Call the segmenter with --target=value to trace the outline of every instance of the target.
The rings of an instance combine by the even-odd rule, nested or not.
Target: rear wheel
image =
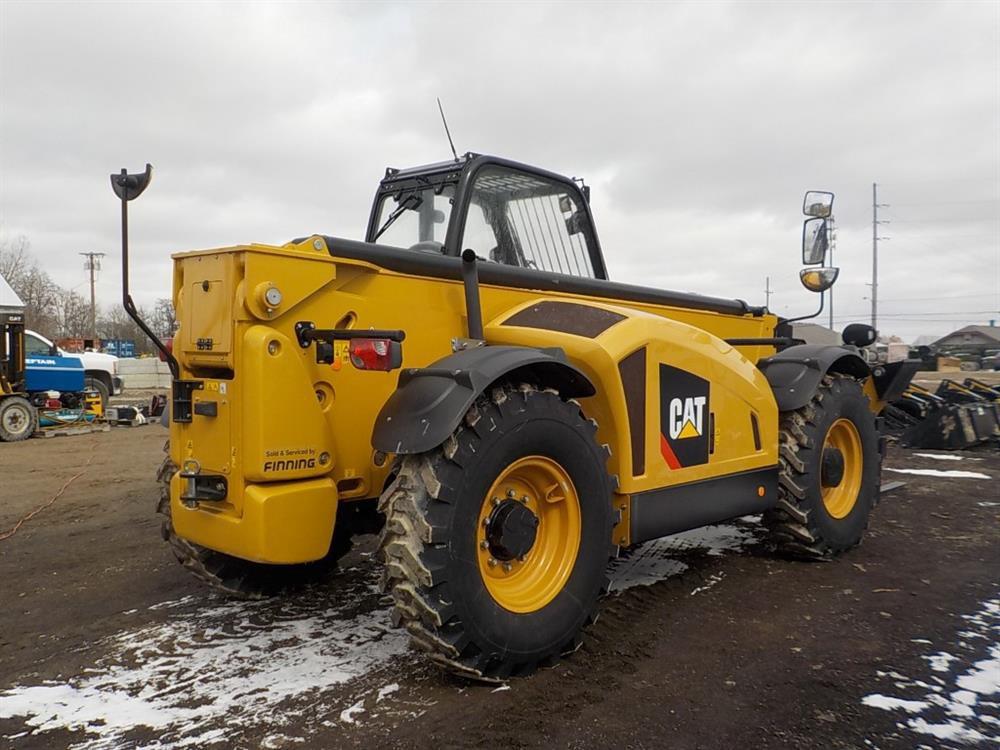
[[[608,452],[595,442],[596,424],[585,419],[577,405],[529,386],[503,387],[479,399],[447,442],[431,452],[402,458],[397,479],[383,494],[380,506],[387,518],[380,547],[385,565],[384,589],[394,596],[393,622],[409,630],[412,644],[452,672],[477,679],[498,679],[527,672],[577,646],[581,629],[592,617],[606,581],[605,570],[611,551],[611,481],[604,468]]]
[[[859,544],[867,526],[870,513],[878,499],[881,460],[877,432],[868,399],[857,380],[840,374],[830,374],[824,378],[812,401],[802,409],[782,414],[780,424],[780,473],[778,506],[764,514],[764,522],[778,548],[792,555],[814,559],[829,558]]]
[[[19,396],[0,397],[0,441],[7,442],[15,442],[25,440],[31,437],[38,428],[38,421],[37,412],[27,399]]]
[[[233,597],[243,599],[262,599],[294,587],[323,580],[336,568],[337,561],[352,549],[351,530],[348,523],[341,523],[341,515],[339,511],[329,551],[322,560],[298,565],[269,565],[252,562],[200,546],[178,536],[173,528],[169,484],[178,468],[167,454],[156,476],[161,490],[156,512],[161,515],[161,534],[180,564],[202,582]],[[345,508],[350,505],[344,502],[339,508]]]

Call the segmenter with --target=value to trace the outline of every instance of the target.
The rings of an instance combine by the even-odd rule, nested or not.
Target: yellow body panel
[[[609,471],[619,476],[619,491],[628,494],[777,464],[777,407],[764,375],[736,349],[706,331],[678,321],[622,306],[591,302],[587,303],[626,317],[593,339],[557,331],[489,324],[485,336],[490,343],[563,348],[572,363],[598,385],[598,394],[581,402],[586,414],[598,422],[598,440],[612,447]],[[670,365],[702,377],[714,386],[709,409],[720,416],[715,421],[715,448],[706,464],[673,470],[662,459],[659,447],[660,396],[656,381],[659,364]],[[646,346],[645,452],[644,471],[637,475],[633,470],[630,443],[630,425],[618,363],[630,354]],[[751,411],[757,415],[761,430],[762,450],[755,450],[750,421]],[[528,305],[554,298],[538,298]],[[520,308],[505,313],[504,320]]]
[[[252,561],[271,563],[295,563],[322,558],[328,551],[337,508],[336,487],[331,479],[326,478],[262,485],[248,485],[242,495],[241,514],[237,515],[224,507],[217,510],[202,508],[190,509],[176,501],[182,479],[176,475],[172,481],[172,521],[176,532],[182,537],[201,545]]]
[[[175,350],[184,377],[206,381],[193,398],[218,402],[218,417],[197,416],[188,424],[171,423],[171,452],[179,466],[185,458],[197,458],[203,471],[222,472],[230,483],[227,502],[190,509],[180,503],[181,479],[172,483],[172,506],[177,532],[193,542],[246,559],[279,563],[311,561],[326,554],[338,500],[378,497],[385,485],[392,462],[375,455],[370,442],[375,416],[396,387],[398,373],[360,371],[351,366],[343,344],[338,344],[333,365],[316,364],[314,347],[300,348],[294,330],[296,321],[311,321],[321,328],[404,328],[403,367],[424,367],[452,352],[452,339],[467,335],[462,282],[402,274],[361,261],[331,258],[321,237],[282,247],[251,245],[175,256],[174,293],[180,327]],[[613,448],[608,470],[617,476],[626,517],[630,493],[772,465],[777,462],[777,410],[769,387],[754,362],[775,351],[766,345],[734,349],[721,339],[774,336],[775,316],[744,316],[485,285],[480,290],[488,343],[562,347],[571,361],[591,378],[599,393],[580,402],[585,413],[599,423],[598,439]],[[671,470],[659,450],[660,397],[657,369],[661,363],[686,370],[710,382],[714,424],[713,451],[706,464]],[[543,299],[589,305],[621,314],[625,319],[592,338],[553,331],[502,324],[512,314]],[[627,407],[619,371],[619,360],[646,346],[645,469],[633,473]],[[757,415],[761,450],[754,449],[749,414]],[[281,303],[270,306],[265,295],[270,288],[280,291]]]

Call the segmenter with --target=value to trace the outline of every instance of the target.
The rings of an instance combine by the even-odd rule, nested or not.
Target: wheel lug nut
[[[512,564],[508,562],[504,562],[502,567],[503,567],[504,572],[510,572],[512,568]]]
[[[482,541],[481,539],[480,545],[479,545],[481,549],[488,549],[489,544],[487,540],[483,539]]]
[[[508,498],[514,498],[516,494],[513,489],[508,489],[506,494]]]
[[[516,559],[520,562],[524,562],[526,559],[526,555],[521,555]]]
[[[488,559],[488,566],[492,568],[496,566],[497,564],[497,560],[492,557]]]
[[[494,507],[495,506],[499,506],[501,502],[500,498],[498,497],[493,497],[491,501]]]
[[[522,504],[528,505],[527,504],[529,503],[529,499],[527,495],[523,495],[521,499]]]

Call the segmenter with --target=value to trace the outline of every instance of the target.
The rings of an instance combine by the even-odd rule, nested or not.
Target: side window
[[[535,176],[498,167],[486,167],[477,174],[461,248],[472,248],[480,257],[503,264],[593,278],[594,274],[590,252],[591,234],[586,214],[575,192],[568,191],[564,185]]]
[[[34,335],[25,333],[24,337],[25,347],[25,355],[48,355],[50,351],[50,346]]]
[[[462,250],[469,248],[473,249],[479,257],[491,260],[496,260],[494,256],[499,245],[496,234],[491,224],[486,217],[486,212],[481,204],[474,202],[469,205],[465,226],[463,242],[461,246]]]

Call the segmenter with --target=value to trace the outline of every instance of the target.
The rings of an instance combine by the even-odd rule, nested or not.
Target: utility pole
[[[91,338],[96,340],[96,308],[95,285],[95,272],[100,270],[101,264],[100,260],[106,253],[88,252],[78,253],[86,258],[84,269],[89,271],[90,293],[90,328]]]
[[[878,240],[887,238],[878,236],[878,225],[890,223],[887,221],[879,221],[878,216],[878,208],[883,207],[888,207],[888,204],[879,204],[877,197],[877,183],[873,182],[872,186],[873,190],[873,221],[872,225],[873,235],[873,261],[872,290],[871,300],[872,304],[872,319],[871,326],[877,330],[877,301],[878,279]]]
[[[766,298],[765,307],[769,309],[770,295],[771,297],[772,292],[770,288],[770,278],[768,275],[766,278],[765,296]]]

